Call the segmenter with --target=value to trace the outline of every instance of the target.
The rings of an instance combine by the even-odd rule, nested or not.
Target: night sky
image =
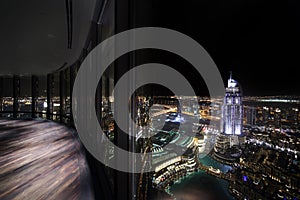
[[[229,72],[233,71],[233,78],[240,82],[243,88],[244,95],[300,95],[299,78],[299,70],[300,63],[299,59],[300,29],[300,4],[298,0],[223,0],[189,0],[185,1],[173,0],[136,0],[132,16],[135,16],[134,21],[134,27],[127,27],[130,28],[148,26],[155,26],[173,29],[181,32],[191,37],[197,41],[204,47],[214,60],[220,71],[225,83],[229,76]],[[157,51],[151,53],[151,56],[140,56],[145,57],[147,61],[155,60],[173,67],[185,75],[191,82],[194,87],[200,91],[199,94],[205,94],[207,90],[200,76],[196,76],[190,65],[174,55],[168,55]],[[3,37],[5,41],[15,41],[15,38],[20,38],[31,34],[31,32],[36,33],[44,27],[35,26],[35,30],[25,29],[21,29],[18,33],[18,37],[13,35],[7,38]],[[57,50],[40,43],[53,52]],[[12,55],[14,60],[18,52],[13,51]],[[1,54],[2,61],[6,57],[5,54]],[[56,23],[55,19],[52,19],[54,25],[54,27]],[[138,54],[146,54],[142,50]],[[6,54],[8,49],[2,49]],[[34,21],[40,21],[37,19],[31,19]],[[6,32],[10,31],[9,26],[7,29]],[[61,64],[57,65],[58,69]]]
[[[224,80],[226,81],[229,75],[229,71],[233,71],[233,78],[237,79],[241,84],[243,88],[244,95],[300,95],[299,88],[299,52],[300,22],[300,4],[297,0],[289,1],[239,0],[215,0],[163,1],[155,0],[148,7],[152,12],[153,10],[151,23],[145,23],[142,11],[137,14],[143,17],[140,18],[141,26],[151,24],[151,25],[174,29],[183,33],[198,41],[209,53],[217,65],[221,73]],[[189,68],[183,65],[180,67],[186,70],[189,75]],[[197,82],[192,76],[192,82]]]

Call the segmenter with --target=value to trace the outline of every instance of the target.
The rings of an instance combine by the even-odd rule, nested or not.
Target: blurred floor
[[[24,200],[28,199],[32,200],[37,199],[53,199],[57,200],[64,199],[93,199],[92,188],[90,180],[90,176],[86,160],[74,131],[67,127],[50,121],[40,120],[0,120],[0,199],[17,199]]]

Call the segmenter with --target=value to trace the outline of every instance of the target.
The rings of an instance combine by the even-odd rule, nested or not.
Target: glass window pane
[[[13,80],[12,76],[5,76],[3,77],[2,78],[1,96],[2,97],[0,102],[1,104],[1,111],[3,111],[1,117],[12,117],[13,107]]]
[[[51,103],[53,109],[52,114],[53,112],[53,120],[58,121],[60,120],[59,116],[60,112],[60,93],[59,95],[60,88],[60,84],[59,86],[60,80],[60,76],[58,72],[53,74],[52,88]]]
[[[70,97],[70,68],[67,68],[67,69],[63,71],[61,75],[62,75],[62,88],[61,86],[62,90],[61,92],[62,98],[62,112],[64,113],[61,113],[64,119],[63,120],[64,123],[68,124],[70,121],[70,104],[71,106]]]
[[[32,109],[32,96],[31,88],[32,90],[31,83],[31,76],[23,76],[21,77],[20,78],[20,94],[18,98],[18,109],[19,113],[18,116],[22,118],[29,118],[33,115],[31,115]]]
[[[36,112],[37,112],[36,116],[42,118],[46,118],[47,106],[47,77],[45,76],[38,76],[37,97],[36,108]]]

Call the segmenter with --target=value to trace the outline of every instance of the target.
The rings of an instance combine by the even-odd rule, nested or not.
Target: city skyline
[[[0,199],[85,199],[148,200],[165,199],[246,200],[263,199],[300,200],[300,96],[298,47],[300,43],[300,2],[292,0],[286,2],[266,0],[239,1],[235,0],[192,0],[188,1],[160,0],[73,0],[57,1],[53,0],[20,2],[11,0],[3,2],[0,7],[3,27],[0,40],[2,46],[0,64],[0,134],[0,177]]]

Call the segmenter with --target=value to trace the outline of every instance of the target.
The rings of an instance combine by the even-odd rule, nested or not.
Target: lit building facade
[[[228,81],[228,85],[226,89],[226,94],[224,98],[224,101],[222,109],[221,131],[222,134],[237,136],[242,135],[243,121],[243,115],[242,96],[241,89],[237,81],[235,81],[231,75]]]
[[[240,86],[237,81],[233,80],[231,74],[226,88],[226,93],[224,99],[222,110],[221,128],[220,133],[217,138],[214,148],[215,156],[216,157],[222,160],[225,160],[229,162],[234,161],[239,158],[242,152],[240,148],[244,143],[245,138],[242,133],[243,129],[243,111],[242,98],[242,94]]]

